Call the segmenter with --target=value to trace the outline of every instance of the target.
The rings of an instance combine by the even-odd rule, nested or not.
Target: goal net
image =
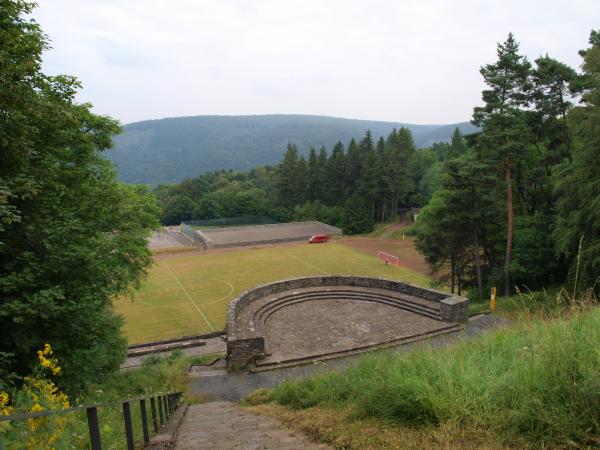
[[[398,257],[381,251],[378,251],[378,259],[383,262],[387,265],[391,265],[396,267],[400,267],[400,262]]]

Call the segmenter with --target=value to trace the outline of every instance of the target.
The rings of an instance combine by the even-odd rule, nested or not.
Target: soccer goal
[[[398,257],[381,251],[378,251],[378,259],[385,263],[387,265],[391,265],[396,267],[400,267],[400,262]]]

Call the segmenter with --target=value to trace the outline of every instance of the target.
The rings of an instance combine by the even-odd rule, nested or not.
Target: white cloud
[[[579,66],[578,49],[586,47],[589,33],[600,13],[600,2],[593,0],[572,0],[567,6],[560,0],[537,1],[445,0],[361,1],[339,0],[320,1],[258,0],[180,0],[168,2],[156,0],[41,0],[34,15],[50,38],[53,49],[45,53],[45,71],[76,75],[85,87],[79,98],[94,103],[95,111],[117,117],[124,122],[171,116],[217,114],[303,113],[420,123],[444,123],[468,120],[483,87],[478,67],[495,60],[496,43],[505,39],[509,31],[515,33],[523,52],[532,60],[545,53],[573,66]]]

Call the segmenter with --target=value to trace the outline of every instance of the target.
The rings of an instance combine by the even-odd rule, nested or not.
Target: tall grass
[[[296,382],[286,382],[269,393],[269,399],[294,408],[321,406],[337,408],[351,408],[358,417],[373,417],[415,426],[436,424],[447,421],[492,430],[509,443],[512,438],[525,439],[535,445],[546,446],[582,444],[587,445],[600,445],[600,310],[573,304],[565,310],[535,316],[526,314],[514,327],[489,333],[477,339],[444,349],[417,350],[403,354],[370,356],[343,372],[332,373]]]

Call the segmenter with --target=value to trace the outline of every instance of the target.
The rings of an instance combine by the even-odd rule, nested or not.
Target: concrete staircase
[[[325,450],[331,447],[312,443],[302,434],[289,430],[282,424],[271,418],[246,412],[232,403],[219,401],[189,406],[176,435],[174,450],[204,450],[208,449],[229,450],[254,449],[291,450]]]

